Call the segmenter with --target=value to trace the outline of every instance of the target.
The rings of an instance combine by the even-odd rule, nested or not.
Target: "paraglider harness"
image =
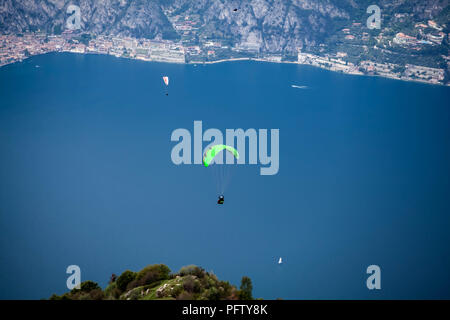
[[[222,195],[220,195],[218,200],[217,203],[219,204],[223,204],[224,202],[224,196]]]

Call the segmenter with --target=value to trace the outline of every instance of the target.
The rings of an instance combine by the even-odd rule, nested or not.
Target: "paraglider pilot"
[[[217,203],[219,204],[223,204],[224,202],[224,196],[222,195],[220,195],[218,200]]]

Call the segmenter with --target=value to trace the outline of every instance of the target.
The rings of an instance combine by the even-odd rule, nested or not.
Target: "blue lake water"
[[[73,264],[81,266],[82,280],[94,280],[105,288],[109,275],[129,269],[136,271],[149,264],[165,263],[175,272],[183,265],[196,264],[237,285],[244,274],[253,280],[254,296],[263,298],[308,299],[450,298],[450,88],[371,77],[348,76],[305,66],[251,62],[233,62],[202,66],[142,62],[95,55],[47,54],[0,68],[0,298],[39,299],[66,292],[66,267]],[[174,165],[171,161],[171,132],[179,127],[193,131],[193,120],[203,120],[203,129],[263,128],[280,130],[280,170],[275,176],[259,176],[259,165],[235,165],[224,206],[216,205],[217,193],[209,171],[200,165]],[[366,268],[373,263],[381,267],[381,290],[368,291]],[[165,95],[163,75],[170,76],[169,96]],[[305,89],[292,88],[291,84],[309,87]],[[277,265],[278,257],[283,257],[284,265]]]

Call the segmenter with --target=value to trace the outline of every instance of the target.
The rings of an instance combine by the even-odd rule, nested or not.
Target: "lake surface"
[[[93,280],[105,287],[110,275],[129,269],[136,271],[149,264],[166,263],[174,272],[184,265],[195,264],[238,286],[243,275],[252,278],[254,296],[269,299],[392,299],[450,298],[450,88],[378,78],[344,75],[306,66],[252,62],[231,62],[202,66],[142,62],[97,55],[47,54],[0,68],[0,298],[39,299],[66,292],[67,265],[80,265],[82,280]],[[171,160],[171,132],[178,128],[186,128],[193,134],[193,120],[203,120],[203,128],[280,129],[280,168],[277,175],[261,177],[259,164],[234,166],[232,180],[225,194],[225,204],[218,207],[216,189],[210,172],[200,165],[174,165]],[[366,268],[373,264],[381,266],[381,290],[368,290]],[[165,95],[163,75],[170,76],[169,96]],[[308,86],[301,90],[290,85]],[[276,264],[280,256],[285,264]]]

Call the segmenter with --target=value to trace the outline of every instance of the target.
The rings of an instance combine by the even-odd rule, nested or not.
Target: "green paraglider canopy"
[[[239,154],[237,150],[232,147],[225,145],[221,144],[223,145],[215,145],[209,148],[205,153],[203,157],[203,166],[208,167],[217,154],[219,154],[222,150],[226,150],[233,154],[236,159],[239,159]]]
[[[207,170],[212,173],[215,183],[216,181],[217,192],[222,196],[230,181],[232,172],[231,168],[235,166],[219,163],[213,161],[217,155],[224,151],[230,152],[236,159],[239,159],[239,154],[237,150],[232,147],[223,144],[220,144],[209,147],[203,155],[203,165],[206,167],[211,167]]]

